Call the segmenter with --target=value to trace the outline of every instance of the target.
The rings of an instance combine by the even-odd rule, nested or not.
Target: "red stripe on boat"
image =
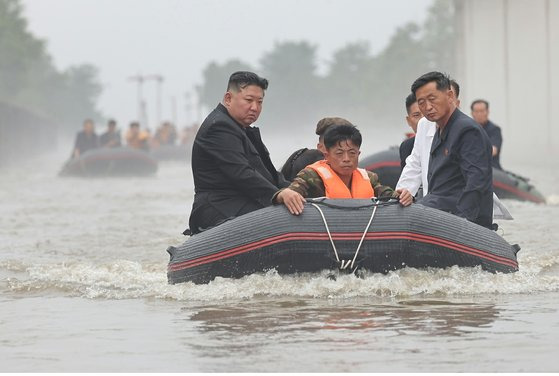
[[[529,201],[531,201],[537,203],[545,203],[545,200],[544,200],[537,196],[531,194],[527,192],[521,190],[517,188],[504,183],[499,181],[493,180],[493,185],[494,187],[502,189],[512,193]]]
[[[381,161],[383,162],[379,162],[371,164],[365,167],[366,170],[373,171],[377,169],[388,167],[396,167],[401,168],[401,166],[400,161]]]
[[[244,245],[216,253],[191,260],[169,265],[168,270],[175,271],[186,269],[231,257],[285,241],[310,240],[328,240],[327,233],[303,233],[288,233],[267,238]],[[476,256],[488,260],[492,262],[509,266],[517,269],[518,265],[517,261],[512,260],[461,244],[440,238],[431,236],[407,232],[370,232],[365,237],[366,240],[411,240],[423,243],[437,245],[452,249],[456,251]],[[331,237],[335,240],[360,240],[362,233],[333,233]]]

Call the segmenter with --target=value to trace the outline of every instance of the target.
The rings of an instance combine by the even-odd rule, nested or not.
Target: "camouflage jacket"
[[[289,186],[289,188],[301,194],[303,197],[308,198],[325,197],[325,187],[321,178],[317,172],[311,168],[307,167],[300,171]],[[367,171],[370,181],[375,193],[375,197],[379,198],[392,197],[398,197],[398,194],[390,187],[381,185],[377,174],[370,171]]]

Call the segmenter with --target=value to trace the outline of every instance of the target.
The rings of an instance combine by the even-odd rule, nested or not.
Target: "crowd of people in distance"
[[[99,136],[95,133],[95,123],[90,119],[86,119],[83,124],[83,129],[77,133],[71,157],[73,159],[78,158],[86,152],[90,150],[101,148],[113,148],[125,146],[132,148],[146,151],[164,146],[183,145],[191,145],[198,129],[198,125],[185,126],[178,135],[175,125],[170,122],[164,122],[157,129],[154,135],[152,136],[149,129],[141,129],[139,122],[131,122],[124,136],[125,144],[124,146],[121,137],[120,130],[118,130],[116,121],[111,119],[107,123],[107,130]]]

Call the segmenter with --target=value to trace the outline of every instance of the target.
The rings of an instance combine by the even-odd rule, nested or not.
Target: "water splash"
[[[511,274],[494,274],[483,271],[479,268],[416,269],[408,268],[385,274],[363,273],[359,276],[334,273],[328,271],[291,275],[281,275],[273,270],[236,279],[217,278],[206,285],[196,285],[192,283],[168,285],[166,275],[166,264],[147,264],[126,260],[117,260],[109,263],[97,264],[79,262],[23,266],[18,262],[4,261],[0,267],[20,272],[18,276],[6,279],[8,287],[14,294],[50,290],[91,299],[122,299],[145,298],[167,299],[183,301],[214,301],[247,299],[259,296],[323,298],[385,297],[443,296],[495,294],[514,294],[559,291],[559,257],[551,253],[543,253],[537,257],[527,257],[519,272]]]
[[[549,195],[546,199],[547,204],[550,205],[559,206],[559,195]]]

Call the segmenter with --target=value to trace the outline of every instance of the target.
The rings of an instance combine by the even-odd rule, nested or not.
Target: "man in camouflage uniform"
[[[317,172],[311,168],[307,167],[300,171],[289,186],[288,188],[298,193],[302,196],[311,198],[322,197],[326,196],[325,186],[323,181]],[[399,194],[390,187],[388,186],[383,186],[380,182],[377,174],[371,171],[367,171],[370,181],[375,193],[375,197],[380,198],[392,197],[393,198],[398,198]]]
[[[328,128],[334,125],[354,125],[346,119],[338,117],[327,117],[322,119],[317,123],[315,132],[319,137],[317,148],[313,149],[303,148],[293,152],[284,164],[281,171],[286,180],[291,181],[294,179],[298,172],[305,168],[307,166],[317,161],[324,159],[323,153],[325,153],[323,139],[324,134]]]
[[[358,159],[362,138],[358,129],[351,125],[340,125],[330,127],[324,134],[325,159],[311,164],[299,172],[288,188],[280,190],[273,196],[272,201],[279,204],[283,203],[291,213],[297,215],[302,213],[304,207],[305,197],[352,198],[393,197],[398,199],[403,206],[409,206],[413,201],[413,197],[409,191],[405,189],[392,190],[392,188],[381,185],[375,173],[358,168]]]

